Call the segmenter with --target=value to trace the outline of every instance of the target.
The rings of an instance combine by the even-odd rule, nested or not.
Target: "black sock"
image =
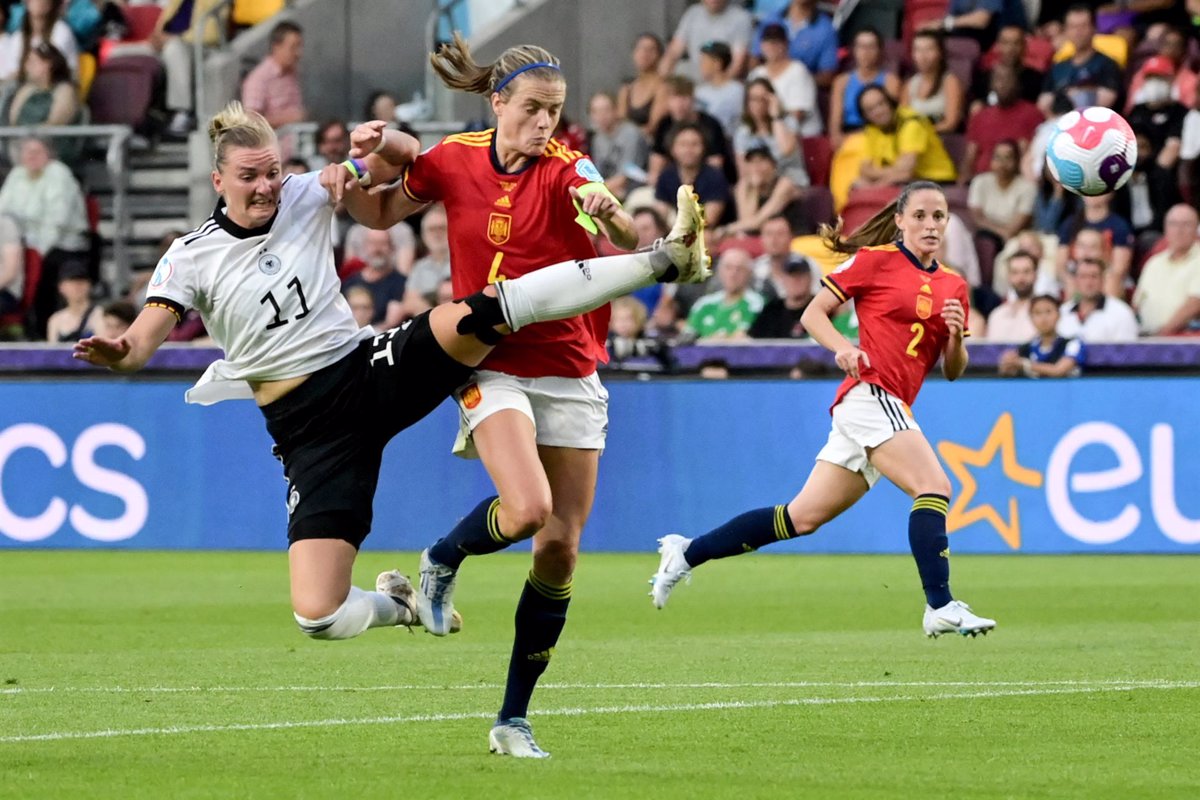
[[[467,555],[479,555],[497,552],[514,543],[500,532],[498,518],[499,498],[494,496],[486,499],[459,521],[449,534],[430,547],[430,557],[440,564],[457,570]]]
[[[949,586],[949,548],[946,530],[946,518],[950,499],[936,494],[921,494],[914,500],[909,521],[909,538],[911,551],[916,562],[928,604],[936,610],[953,600]]]
[[[498,716],[500,720],[527,716],[529,702],[538,680],[547,668],[555,646],[564,627],[571,594],[571,582],[564,586],[553,586],[538,578],[531,569],[515,613],[515,635],[503,703]]]
[[[796,537],[796,532],[784,505],[776,505],[747,512],[729,521],[723,525],[691,541],[684,555],[689,566],[696,567],[709,560],[733,556],[753,551],[767,544]]]

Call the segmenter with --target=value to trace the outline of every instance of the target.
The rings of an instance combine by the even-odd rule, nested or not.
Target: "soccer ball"
[[[1136,137],[1127,121],[1113,110],[1105,107],[1090,107],[1079,111],[1068,112],[1058,120],[1047,144],[1046,157],[1052,176],[1066,189],[1076,194],[1087,196],[1102,195],[1117,190],[1129,180],[1137,158]]]

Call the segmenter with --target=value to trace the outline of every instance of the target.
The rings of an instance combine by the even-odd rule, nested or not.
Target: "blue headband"
[[[501,92],[507,84],[511,82],[514,78],[529,70],[541,68],[547,68],[557,71],[561,71],[558,65],[546,62],[536,62],[525,65],[515,70],[508,75],[499,83],[494,91],[497,93]]]

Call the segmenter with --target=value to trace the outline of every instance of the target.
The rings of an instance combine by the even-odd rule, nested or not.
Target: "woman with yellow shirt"
[[[954,181],[957,177],[955,165],[948,154],[932,122],[907,106],[901,106],[881,87],[867,87],[859,97],[860,111],[867,124],[864,130],[866,141],[866,157],[855,185],[871,186],[883,184],[901,184],[916,180],[926,180],[946,183]]]

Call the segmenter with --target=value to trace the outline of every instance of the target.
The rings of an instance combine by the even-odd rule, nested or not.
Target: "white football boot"
[[[391,570],[379,574],[376,583],[376,590],[381,593],[391,595],[402,608],[397,626],[410,627],[421,624],[418,612],[418,600],[417,593],[408,577],[396,570]],[[450,633],[458,633],[462,627],[462,618],[455,610],[451,616]]]
[[[658,551],[661,555],[658,570],[650,580],[651,588],[650,595],[656,608],[662,609],[666,604],[671,592],[680,581],[686,579],[690,582],[691,568],[683,554],[692,540],[680,535],[670,534],[658,540],[660,546]]]
[[[996,627],[996,621],[978,616],[963,602],[955,600],[935,610],[926,604],[923,620],[924,633],[934,639],[944,633],[958,633],[964,636],[985,635]]]
[[[453,594],[456,583],[457,571],[431,560],[428,547],[420,555],[420,590],[417,594],[417,611],[420,622],[430,634],[444,636],[455,631],[453,627],[456,614],[453,604]],[[461,617],[458,618],[461,626]]]
[[[530,724],[525,718],[516,717],[498,721],[489,731],[489,749],[491,753],[522,758],[545,759],[551,754],[541,749],[534,740]]]
[[[665,239],[661,240],[661,246],[678,270],[679,274],[674,283],[702,283],[712,276],[711,258],[707,250],[704,238],[705,221],[703,208],[691,185],[681,185],[677,193],[677,214],[674,224]]]

